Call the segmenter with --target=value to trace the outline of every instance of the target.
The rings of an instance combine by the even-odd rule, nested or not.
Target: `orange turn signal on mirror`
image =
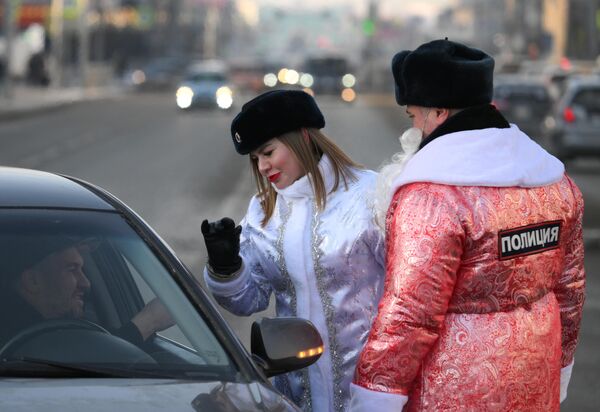
[[[323,346],[320,346],[316,348],[313,348],[303,351],[298,352],[296,356],[301,359],[303,358],[315,356],[320,354],[323,353]]]

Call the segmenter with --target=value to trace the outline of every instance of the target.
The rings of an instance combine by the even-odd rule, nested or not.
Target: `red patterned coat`
[[[496,185],[477,184],[465,185],[434,183],[406,177],[394,195],[387,218],[387,254],[386,283],[378,314],[356,369],[354,388],[367,393],[361,405],[392,405],[396,408],[408,399],[404,411],[559,411],[561,369],[572,366],[583,306],[585,279],[583,264],[582,220],[583,202],[579,189],[565,174],[555,180],[557,168],[547,174],[555,182],[548,184],[532,184],[528,187],[498,184],[505,177],[485,177]],[[434,158],[425,154],[420,163],[432,166]],[[444,137],[436,144],[443,154]],[[517,148],[522,138],[517,136]]]

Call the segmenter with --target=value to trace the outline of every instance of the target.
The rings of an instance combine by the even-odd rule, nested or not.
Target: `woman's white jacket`
[[[325,344],[325,351],[319,360],[307,369],[275,377],[275,385],[304,410],[327,411],[341,411],[346,409],[356,361],[369,332],[383,288],[385,250],[383,237],[373,222],[371,200],[377,175],[374,171],[356,169],[356,181],[349,182],[347,191],[342,181],[335,192],[329,193],[324,210],[318,212],[310,183],[306,175],[278,193],[274,214],[265,227],[261,226],[263,215],[259,200],[256,196],[251,199],[247,213],[242,221],[241,254],[244,263],[241,272],[231,280],[223,282],[213,279],[205,269],[205,281],[219,304],[234,314],[245,316],[268,308],[271,294],[275,296],[276,316],[295,316],[308,319],[317,327]],[[328,193],[335,183],[330,159],[324,155],[319,164]]]

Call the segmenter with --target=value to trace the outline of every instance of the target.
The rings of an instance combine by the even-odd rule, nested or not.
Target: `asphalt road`
[[[237,221],[243,216],[253,189],[248,160],[234,152],[229,135],[229,124],[239,107],[232,112],[214,111],[176,112],[171,94],[141,94],[124,96],[113,100],[83,103],[57,111],[0,123],[0,164],[59,172],[85,179],[107,189],[131,206],[168,242],[200,280],[205,256],[200,229],[201,220],[231,216]],[[562,411],[597,411],[600,405],[600,357],[597,350],[600,342],[600,285],[596,273],[600,265],[599,242],[600,220],[600,159],[576,161],[566,166],[582,190],[586,201],[585,230],[587,242],[586,266],[588,275],[588,290],[582,332],[568,398],[563,405]],[[319,103],[327,121],[326,132],[357,161],[370,168],[376,168],[400,148],[396,137],[409,125],[403,111],[390,98],[366,97],[351,105],[343,104],[332,99],[322,98]],[[225,314],[244,343],[248,343],[250,319],[238,318]]]

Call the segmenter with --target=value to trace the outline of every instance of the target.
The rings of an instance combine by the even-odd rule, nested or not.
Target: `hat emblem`
[[[241,137],[237,131],[234,136],[237,143],[241,143],[242,140]]]

